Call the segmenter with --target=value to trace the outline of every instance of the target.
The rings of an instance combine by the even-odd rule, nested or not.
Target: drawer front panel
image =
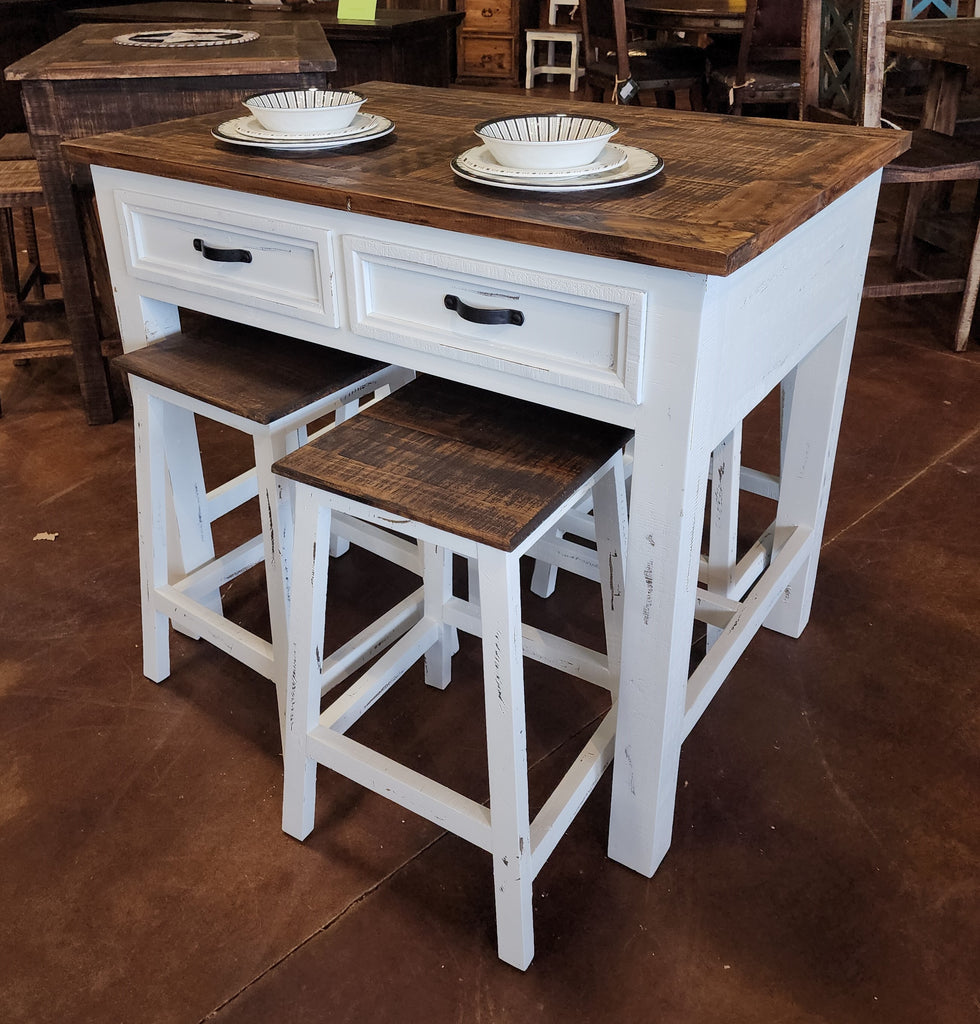
[[[465,7],[465,15],[462,27],[468,31],[485,33],[490,32],[507,32],[516,28],[515,20],[516,2],[512,5],[508,0],[466,0]]]
[[[332,268],[331,232],[248,214],[242,211],[189,204],[158,196],[151,198],[138,193],[116,192],[116,203],[123,234],[123,249],[129,275],[137,279],[172,286],[186,292],[233,302],[238,305],[275,312],[286,312],[291,316],[332,327],[340,325]]]
[[[464,76],[492,78],[511,78],[515,73],[515,41],[513,36],[476,35],[467,31],[459,35],[459,74]]]
[[[639,401],[639,374],[647,293],[613,284],[560,277],[531,268],[508,267],[355,236],[343,236],[342,243],[348,283],[348,309],[352,332],[418,351],[444,353],[451,358],[633,404]]]

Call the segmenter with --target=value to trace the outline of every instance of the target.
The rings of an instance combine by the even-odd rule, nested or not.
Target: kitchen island
[[[221,144],[210,133],[221,117],[210,115],[71,142],[64,147],[70,159],[91,164],[124,347],[137,347],[178,328],[181,308],[213,314],[632,428],[635,432],[622,659],[609,838],[609,856],[648,876],[669,848],[681,746],[742,652],[762,625],[795,638],[808,621],[881,168],[908,146],[903,132],[616,107],[617,143],[653,152],[666,161],[663,173],[635,185],[555,194],[462,182],[449,167],[453,158],[474,146],[473,125],[490,116],[550,109],[554,102],[375,82],[361,85],[369,110],[395,121],[395,132],[373,143],[321,153],[289,154]],[[747,553],[735,560],[733,544],[716,544],[706,562],[700,548],[710,473],[712,506],[735,505],[740,424],[780,384],[784,394],[779,477],[769,481],[773,520]],[[520,308],[522,323],[473,323],[444,301],[450,294],[464,306]],[[691,672],[691,637],[696,616],[709,624],[711,647]],[[249,252],[250,262],[208,262],[204,249]],[[569,102],[566,109],[592,114],[610,109]]]

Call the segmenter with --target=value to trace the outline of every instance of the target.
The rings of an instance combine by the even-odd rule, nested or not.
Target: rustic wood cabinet
[[[458,9],[464,10],[465,16],[458,34],[458,82],[473,83],[483,81],[518,81],[520,74],[524,30],[537,20],[537,0],[458,0]]]

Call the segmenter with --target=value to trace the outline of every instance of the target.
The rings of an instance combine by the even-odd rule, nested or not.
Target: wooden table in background
[[[115,36],[148,29],[147,24],[83,25],[72,30],[6,69],[6,79],[21,83],[25,117],[39,168],[60,268],[62,289],[86,416],[91,424],[111,422],[114,415],[101,345],[104,332],[113,330],[112,301],[104,294],[100,305],[93,293],[102,259],[98,246],[85,244],[87,174],[73,175],[59,148],[63,140],[228,108],[250,94],[271,90],[324,85],[336,62],[319,24],[309,20],[264,21],[257,40],[230,45],[159,48],[115,44]],[[227,21],[206,27],[252,28]]]
[[[551,109],[552,100],[369,82],[373,108],[395,120],[396,133],[369,147],[289,158],[214,144],[207,117],[69,143],[70,157],[92,165],[125,346],[135,348],[178,328],[180,307],[220,316],[635,429],[635,438],[609,855],[649,876],[670,844],[681,745],[760,626],[796,637],[808,620],[881,168],[909,145],[906,133],[622,106],[616,109],[620,143],[653,151],[666,160],[663,175],[632,187],[554,195],[467,184],[454,177],[449,162],[474,144],[473,126],[487,117]],[[711,591],[698,584],[710,455],[739,430],[744,417],[782,382],[785,393],[781,474],[773,521],[751,554],[751,591],[732,582],[742,566],[716,565],[727,582]],[[449,292],[475,306],[521,308],[522,326],[470,323],[445,305]],[[207,263],[192,242],[203,234],[211,244],[255,250],[251,263]],[[719,629],[717,639],[689,679],[695,611]],[[310,269],[301,280],[282,287],[284,253]],[[716,478],[739,480],[738,459],[714,460]],[[566,101],[567,110],[594,114],[595,105]],[[135,229],[145,241],[137,252],[129,240]],[[534,863],[533,840],[521,854]]]
[[[203,23],[227,20],[256,27],[271,20],[315,20],[322,26],[337,62],[330,79],[333,87],[346,87],[372,79],[447,88],[455,78],[455,34],[465,12],[421,10],[378,10],[373,20],[339,20],[336,15],[337,3],[307,4],[295,11],[271,9],[261,10],[246,4],[200,2],[160,2],[79,9],[70,14],[76,22],[138,22]]]
[[[889,21],[886,30],[886,48],[888,52],[931,61],[930,78],[926,93],[920,127],[950,134],[954,131],[960,95],[967,77],[968,70],[980,67],[980,18],[959,17],[950,19],[940,18],[906,21]]]
[[[746,0],[626,0],[627,15],[630,23],[641,26],[650,31],[682,31],[699,35],[728,35],[741,33],[745,20]]]

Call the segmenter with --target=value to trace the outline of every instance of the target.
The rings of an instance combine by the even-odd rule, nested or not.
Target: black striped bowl
[[[608,141],[619,131],[618,125],[604,118],[557,113],[499,118],[482,122],[473,129],[486,146],[495,160],[502,165],[521,168],[574,168],[588,164],[596,160]]]
[[[273,92],[250,97],[242,102],[265,129],[288,134],[323,132],[341,129],[349,125],[365,100],[364,95],[351,91],[313,89]]]

